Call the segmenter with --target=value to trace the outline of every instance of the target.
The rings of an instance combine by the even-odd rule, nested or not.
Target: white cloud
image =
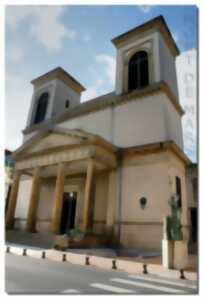
[[[100,54],[96,56],[96,61],[100,63],[104,64],[105,71],[107,76],[110,81],[111,84],[114,85],[115,79],[116,66],[116,62],[114,58],[114,57],[111,56],[106,54]]]
[[[21,74],[21,76],[16,73],[6,73],[6,94],[5,99],[6,97],[5,106],[5,137],[6,145],[9,149],[14,150],[19,147],[22,142],[22,136],[21,131],[25,128],[32,95],[32,87],[29,83],[30,76],[27,74]]]
[[[96,98],[98,96],[100,96],[100,92],[98,88],[97,84],[94,86],[92,86],[88,88],[87,89],[82,95],[82,102],[88,101],[88,100]]]
[[[24,20],[29,21],[28,29],[34,38],[35,37],[37,41],[44,45],[47,49],[55,51],[59,50],[61,47],[63,39],[69,39],[74,40],[77,34],[76,31],[64,26],[60,19],[63,12],[63,6],[19,6],[17,7],[14,6],[7,8],[6,17],[7,24],[11,30],[15,30],[21,25]]]
[[[138,7],[141,11],[145,13],[149,13],[152,8],[152,6],[148,5],[142,5],[138,6]]]

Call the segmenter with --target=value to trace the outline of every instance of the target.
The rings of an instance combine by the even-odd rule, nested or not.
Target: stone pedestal
[[[184,269],[187,267],[188,261],[188,252],[187,241],[185,240],[178,241],[166,240],[162,240],[162,263],[163,267],[170,269],[172,269],[170,268],[181,270],[179,269]]]
[[[183,240],[179,241],[174,241],[174,250],[173,261],[173,265],[174,269],[185,269],[187,267],[188,259],[188,251],[187,242],[186,240]]]
[[[167,268],[170,269],[168,268],[173,268],[173,257],[174,243],[173,241],[165,239],[166,240],[162,240],[162,263],[163,267]]]

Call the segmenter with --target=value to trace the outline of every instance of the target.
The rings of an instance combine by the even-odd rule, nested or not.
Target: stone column
[[[6,228],[8,229],[12,229],[14,225],[15,210],[16,210],[17,199],[19,187],[20,178],[21,174],[20,171],[16,171],[14,175],[14,177],[11,189],[8,205],[6,216]]]
[[[90,159],[88,163],[86,179],[85,188],[84,203],[83,218],[83,222],[82,227],[83,231],[87,231],[87,229],[90,229],[92,223],[91,216],[90,214],[92,205],[93,197],[92,193],[93,191],[93,184],[94,166],[94,160],[92,159]]]
[[[117,171],[115,170],[111,170],[109,174],[108,196],[107,206],[106,223],[106,231],[108,236],[110,236],[114,234],[114,230],[115,214],[116,203],[117,191]]]
[[[26,231],[31,232],[36,232],[36,224],[37,212],[39,200],[40,182],[40,168],[38,167],[36,168],[35,168],[33,177],[32,184],[30,200],[29,205],[27,218],[26,225]]]
[[[51,231],[54,233],[58,234],[60,230],[60,225],[61,217],[63,202],[64,186],[65,174],[64,170],[64,166],[61,162],[58,166],[57,173],[56,185],[55,187],[54,202],[53,211],[51,225]]]

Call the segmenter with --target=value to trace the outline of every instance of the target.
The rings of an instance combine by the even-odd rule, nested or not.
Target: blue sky
[[[179,48],[182,52],[196,47],[196,23],[197,11],[196,6],[118,6],[113,6],[7,6],[6,11],[6,125],[6,146],[11,149],[14,149],[20,145],[22,137],[21,130],[25,127],[27,116],[32,94],[32,87],[29,81],[40,75],[57,66],[61,66],[76,78],[87,88],[87,92],[83,95],[83,101],[105,93],[114,89],[115,67],[115,59],[116,51],[110,40],[114,37],[159,15],[163,15],[176,41]]]

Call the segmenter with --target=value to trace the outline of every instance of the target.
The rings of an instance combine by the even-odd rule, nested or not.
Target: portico
[[[80,227],[83,232],[92,231],[93,227],[93,216],[95,192],[94,188],[96,176],[101,173],[114,174],[117,163],[117,159],[114,147],[101,139],[92,135],[91,137],[84,133],[69,131],[63,132],[59,130],[51,131],[47,132],[44,136],[33,139],[28,145],[15,154],[16,165],[15,166],[15,176],[10,198],[9,205],[6,217],[6,226],[9,230],[14,227],[15,212],[17,204],[18,193],[21,176],[25,174],[29,175],[32,179],[30,195],[26,221],[25,230],[29,232],[36,232],[36,225],[38,217],[38,211],[41,191],[44,182],[52,177],[54,184],[54,188],[52,210],[50,224],[50,231],[55,234],[59,234],[60,230],[63,202],[63,197],[65,190],[65,180],[75,178],[81,178],[83,182],[82,218],[79,222]],[[115,199],[113,196],[115,192],[112,187],[113,179],[110,174],[108,199],[103,199],[107,201],[107,208],[113,207]],[[114,225],[114,210],[107,211],[107,218],[106,223],[107,231],[110,231],[110,227]],[[67,142],[74,137],[76,144],[63,145],[59,146],[56,135],[61,138],[63,135]],[[57,148],[53,145],[47,149],[43,149],[48,142],[52,140],[52,135],[55,135],[55,142],[58,144]],[[75,192],[75,187],[70,187],[70,191]],[[82,138],[84,142],[80,142]]]

